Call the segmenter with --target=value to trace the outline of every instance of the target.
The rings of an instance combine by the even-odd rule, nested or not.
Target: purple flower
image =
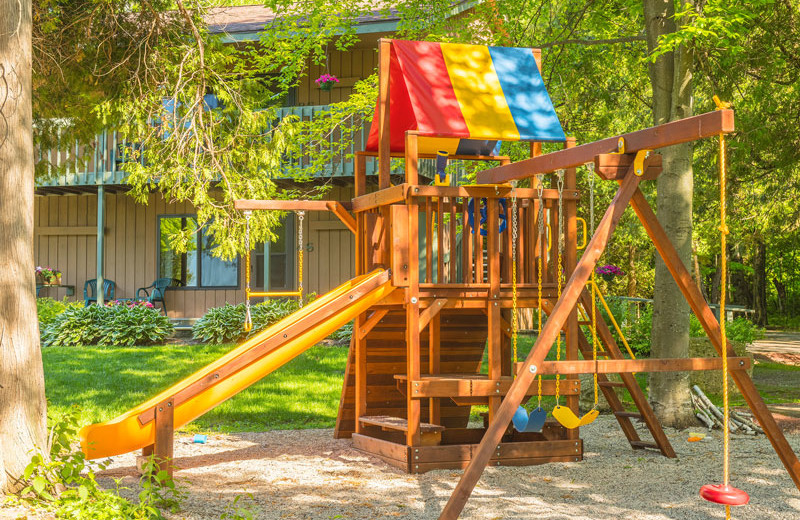
[[[625,274],[620,268],[612,264],[607,264],[596,269],[596,272],[602,276],[607,277],[621,276]]]

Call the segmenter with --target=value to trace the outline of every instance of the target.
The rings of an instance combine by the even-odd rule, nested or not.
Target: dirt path
[[[261,519],[436,519],[462,472],[446,469],[419,475],[408,475],[353,449],[348,440],[333,440],[331,429],[210,436],[207,445],[195,445],[181,438],[176,446],[177,479],[188,487],[189,497],[182,512],[171,517],[177,519],[218,519],[237,495]],[[655,453],[630,450],[613,417],[603,416],[582,431],[586,454],[584,462],[487,469],[463,515],[462,519],[521,519],[606,520],[611,518],[645,520],[724,518],[722,508],[703,501],[697,494],[701,485],[719,480],[721,443],[718,431],[699,443],[687,443],[687,432],[667,431],[680,459],[668,460]],[[765,437],[734,437],[733,483],[751,493],[751,504],[736,511],[736,520],[800,518],[800,496]],[[118,478],[135,493],[137,480],[132,454],[115,458],[112,468],[102,476],[111,485],[111,477]],[[797,451],[800,446],[800,435],[788,438]]]
[[[748,347],[748,351],[756,355],[761,355],[775,362],[787,364],[800,365],[800,332],[774,331],[766,331],[765,338],[756,341]]]

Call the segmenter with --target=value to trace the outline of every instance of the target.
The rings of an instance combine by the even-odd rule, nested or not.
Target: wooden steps
[[[612,410],[620,426],[633,449],[657,449],[666,457],[675,458],[676,454],[655,415],[647,399],[633,374],[620,374],[621,381],[610,381],[605,374],[598,374],[598,386]],[[605,321],[598,316],[597,321],[597,336],[603,348],[603,354],[610,359],[625,359]],[[631,396],[639,412],[627,412],[616,393],[616,388],[625,388]],[[643,421],[653,438],[653,442],[642,441],[631,419],[637,419]],[[579,334],[579,348],[584,359],[593,359],[592,346],[583,334]],[[579,304],[589,313],[591,308],[591,296],[588,291],[584,290],[579,300]]]
[[[364,416],[359,418],[359,422],[365,425],[378,426],[385,430],[392,430],[406,432],[408,431],[408,424],[407,419],[403,418],[383,415],[381,416]],[[420,431],[423,433],[432,433],[444,431],[446,427],[423,422],[420,425]]]
[[[398,387],[395,374],[406,373],[405,312],[401,309],[391,309],[366,336],[367,405],[365,416],[385,415],[402,418],[406,417],[406,397]],[[444,309],[440,312],[441,326],[441,350],[440,371],[464,374],[478,374],[487,339],[487,317],[481,309]],[[355,430],[355,373],[354,348],[351,344],[343,385],[335,432],[335,438],[349,438]],[[442,399],[440,403],[440,420],[435,421],[446,428],[466,428],[469,419],[470,406],[459,406],[450,400]],[[429,373],[428,354],[428,333],[421,334],[421,373]],[[421,399],[421,417],[429,417],[429,399]]]

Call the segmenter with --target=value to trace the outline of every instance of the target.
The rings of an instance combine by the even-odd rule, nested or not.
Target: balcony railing
[[[125,170],[126,158],[123,153],[133,145],[118,132],[113,130],[106,130],[96,136],[95,140],[89,145],[88,154],[85,147],[74,143],[70,144],[64,143],[56,149],[38,152],[38,159],[53,164],[53,175],[37,180],[37,188],[54,188],[78,186],[117,185],[124,185],[127,174]],[[334,143],[343,137],[351,141],[350,145],[345,149],[332,154],[331,160],[321,169],[311,172],[312,177],[350,177],[354,175],[353,153],[364,149],[370,127],[366,126],[357,131],[351,128],[338,129],[328,137],[331,151],[335,149]],[[324,115],[328,105],[298,106],[281,108],[278,112],[280,119],[292,115],[308,122]],[[312,167],[308,156],[315,151],[310,149],[286,158],[287,171],[291,165],[294,169]],[[433,162],[420,161],[420,173],[424,176],[432,177]],[[377,160],[368,157],[366,164],[366,175],[374,175],[377,170]]]

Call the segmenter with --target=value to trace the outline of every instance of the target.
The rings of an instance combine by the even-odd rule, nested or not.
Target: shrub
[[[329,336],[329,339],[339,342],[339,341],[343,341],[350,340],[353,334],[353,328],[355,322],[351,321],[335,331]]]
[[[57,300],[47,297],[37,298],[37,311],[40,327],[42,331],[55,320],[55,318],[69,308],[76,307],[82,307],[84,302],[71,302],[66,299],[66,297],[62,300]]]
[[[292,299],[276,299],[251,306],[251,315],[253,327],[249,334],[244,331],[245,309],[245,304],[233,305],[229,304],[211,309],[193,325],[193,337],[204,342],[219,343],[238,341],[261,331],[299,309],[299,301]]]
[[[43,346],[67,346],[88,345],[109,346],[113,345],[126,346],[155,344],[164,341],[173,331],[173,327],[168,318],[155,309],[142,304],[130,304],[123,302],[121,304],[106,306],[91,305],[87,307],[69,308],[55,318],[42,334]]]
[[[162,509],[176,512],[186,495],[164,471],[157,468],[150,459],[144,466],[144,471],[140,481],[141,491],[138,495],[138,502],[130,501],[119,494],[122,489],[117,481],[115,490],[104,490],[96,480],[95,470],[104,470],[109,463],[89,464],[80,449],[73,450],[77,437],[79,410],[74,409],[54,423],[48,439],[50,445],[47,457],[42,453],[35,453],[19,482],[23,487],[18,496],[23,501],[52,513],[57,518],[132,519],[165,519]]]

